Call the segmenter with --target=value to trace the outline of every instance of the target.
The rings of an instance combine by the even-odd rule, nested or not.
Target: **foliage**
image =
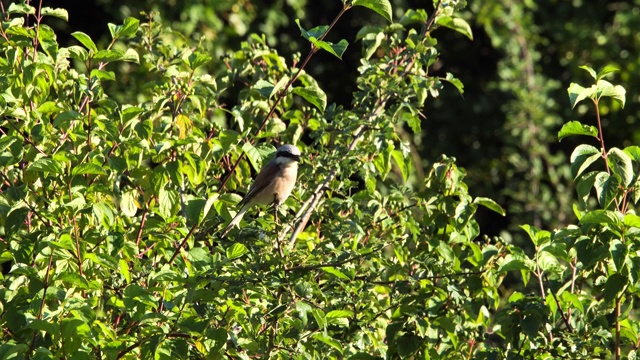
[[[71,33],[80,45],[60,46],[55,32],[42,20],[52,16],[67,20],[66,10],[20,4],[10,4],[1,32],[2,113],[1,128],[0,258],[4,267],[0,297],[3,358],[86,358],[355,357],[465,357],[481,342],[500,299],[496,259],[504,250],[499,241],[479,240],[480,231],[474,215],[479,205],[504,214],[492,199],[470,196],[463,180],[466,172],[445,155],[432,166],[425,178],[417,177],[408,142],[399,136],[405,124],[419,135],[421,108],[449,82],[462,91],[462,83],[452,75],[434,76],[429,71],[439,57],[432,31],[443,26],[470,36],[469,27],[457,15],[464,2],[436,2],[433,13],[410,9],[396,24],[364,28],[360,33],[363,54],[351,109],[328,103],[316,80],[304,70],[319,50],[339,56],[348,42],[324,40],[332,25],[300,30],[312,49],[302,62],[287,60],[268,46],[264,36],[250,35],[238,50],[216,59],[197,43],[183,37],[152,16],[107,25],[112,39],[104,46],[81,31]],[[260,210],[228,239],[219,239],[218,231],[230,218],[239,193],[249,185],[251,176],[272,153],[275,145],[286,142],[300,145],[307,159],[301,166],[296,194],[285,203],[279,226],[268,209]],[[336,19],[356,5],[392,19],[389,1],[346,2]],[[105,84],[122,81],[130,86],[129,97],[110,96]],[[136,72],[121,74],[122,67],[134,67]],[[231,107],[220,99],[235,96]],[[204,71],[205,65],[217,70],[213,75]]]
[[[615,70],[627,81],[629,69],[581,67],[595,80],[592,86],[569,85],[570,106],[558,106],[560,82],[543,73],[547,31],[535,24],[542,5],[528,1],[475,3],[464,13],[465,1],[434,1],[431,9],[407,9],[404,1],[360,0],[343,1],[331,22],[309,25],[315,17],[303,18],[306,0],[274,3],[191,0],[175,6],[157,3],[149,9],[126,3],[121,10],[133,16],[105,27],[108,39],[99,39],[72,28],[73,43],[64,45],[51,20],[70,21],[67,10],[23,3],[8,5],[0,34],[0,233],[2,358],[325,358],[548,359],[635,358],[639,327],[634,309],[639,278],[637,201],[640,152],[637,146],[605,147],[603,129],[611,129],[603,115],[638,105],[626,99],[626,89],[607,80]],[[425,156],[444,147],[424,140],[439,130],[433,116],[488,105],[461,92],[487,85],[480,79],[462,83],[447,55],[461,46],[451,36],[475,41],[470,15],[503,54],[497,66],[500,78],[480,90],[498,98],[505,126],[492,133],[500,155],[464,146],[464,162],[481,157],[468,174],[451,155]],[[304,152],[295,191],[276,215],[268,208],[251,210],[240,228],[221,240],[218,233],[229,221],[254,175],[282,143],[297,144]],[[509,205],[511,226],[518,224],[529,243],[480,236],[479,207],[504,217],[504,209],[489,197],[473,196],[467,181],[504,184],[500,199]],[[367,23],[352,38],[335,36],[351,12],[365,11]],[[352,83],[340,76],[314,76],[351,60],[358,53]],[[564,146],[582,138],[594,143],[577,144],[568,161],[554,153],[555,132]],[[561,126],[564,108],[588,115],[591,103],[596,122],[569,121]],[[471,120],[456,116],[454,145],[469,139],[462,131]],[[341,101],[328,84],[357,89]],[[301,41],[280,52],[271,46],[296,37]],[[615,20],[630,28],[634,18],[619,11]],[[570,207],[572,186],[577,190],[577,205]],[[497,168],[491,176],[476,170],[488,166]],[[175,13],[185,14],[182,22],[169,22]]]
[[[586,359],[597,358],[635,358],[638,328],[638,323],[633,307],[637,300],[640,260],[637,249],[640,223],[633,207],[638,201],[638,179],[640,159],[637,146],[630,146],[623,149],[605,146],[600,107],[604,99],[611,98],[624,106],[626,90],[621,86],[612,84],[603,78],[617,69],[608,66],[598,73],[588,66],[582,66],[595,80],[594,86],[586,87],[573,83],[567,88],[572,107],[585,100],[590,100],[595,107],[596,126],[573,121],[567,122],[558,133],[559,139],[575,136],[586,136],[597,140],[598,147],[588,144],[578,144],[571,156],[571,171],[576,183],[579,204],[573,207],[579,222],[551,232],[527,225],[523,226],[535,248],[533,257],[515,252],[506,258],[500,270],[520,270],[525,283],[532,279],[539,289],[539,295],[526,297],[518,292],[511,295],[508,306],[495,319],[501,323],[501,333],[513,346],[507,354],[517,354],[525,357]]]

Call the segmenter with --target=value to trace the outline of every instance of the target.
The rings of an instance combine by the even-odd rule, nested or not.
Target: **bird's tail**
[[[238,226],[248,208],[248,206],[244,205],[241,209],[227,226],[222,232],[220,237],[223,239],[234,226]]]

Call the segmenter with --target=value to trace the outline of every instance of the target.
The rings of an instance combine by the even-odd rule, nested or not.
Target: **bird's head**
[[[285,144],[277,149],[275,159],[277,163],[282,164],[286,164],[294,162],[299,162],[300,160],[301,152],[295,145]]]

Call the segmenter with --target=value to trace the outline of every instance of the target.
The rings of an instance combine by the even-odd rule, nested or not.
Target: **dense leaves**
[[[450,4],[442,4],[422,22],[420,33],[397,24],[366,30],[363,36],[382,40],[366,43],[352,109],[327,104],[327,96],[303,67],[279,56],[261,36],[251,35],[236,51],[216,60],[194,45],[176,42],[180,35],[152,18],[107,25],[112,39],[105,47],[80,30],[70,33],[81,45],[59,46],[54,33],[40,23],[28,28],[23,16],[64,16],[64,10],[12,6],[14,17],[3,24],[3,103],[1,161],[2,262],[6,267],[0,292],[3,334],[2,356],[26,358],[146,358],[289,357],[299,353],[307,357],[444,357],[473,350],[468,338],[481,340],[499,300],[500,279],[493,265],[502,245],[489,240],[479,241],[480,230],[473,217],[479,205],[504,214],[500,206],[488,198],[472,198],[463,181],[465,173],[451,158],[442,157],[424,178],[417,178],[409,144],[397,135],[405,122],[414,126],[427,98],[437,95],[443,80],[462,86],[450,73],[443,79],[426,73],[438,56],[429,32],[441,25],[462,24]],[[279,225],[270,209],[259,209],[224,241],[217,235],[252,176],[272,154],[277,143],[296,143],[304,152],[297,189],[283,207]],[[121,80],[114,69],[125,61],[146,71],[145,86],[137,89],[139,101],[119,101],[105,92],[104,83]],[[345,50],[346,39],[334,44],[322,40],[331,27],[321,26],[301,33],[312,45],[308,60],[321,48],[339,57]],[[389,1],[358,1],[343,7],[364,6],[391,20]],[[232,107],[219,100],[241,82]],[[225,63],[212,75],[203,68],[213,62]]]
[[[9,4],[0,34],[0,132],[0,262],[3,266],[0,291],[1,358],[9,358],[431,358],[554,358],[634,357],[639,331],[634,311],[640,277],[637,241],[640,219],[633,210],[640,197],[637,184],[640,154],[637,146],[605,147],[600,111],[605,98],[625,106],[626,90],[608,81],[617,70],[611,65],[598,72],[584,65],[594,85],[568,84],[569,108],[595,104],[595,120],[569,121],[560,128],[560,118],[545,113],[557,104],[549,97],[560,84],[534,74],[528,66],[538,54],[536,47],[522,55],[523,41],[537,42],[532,16],[506,16],[534,5],[499,2],[480,7],[478,22],[495,33],[492,38],[507,54],[500,66],[507,79],[498,85],[514,94],[504,107],[511,116],[507,126],[514,136],[503,145],[515,154],[507,160],[516,175],[530,174],[529,181],[506,182],[512,198],[535,214],[533,224],[519,226],[530,248],[482,235],[477,219],[478,209],[504,217],[506,211],[493,199],[469,194],[465,170],[445,154],[424,163],[416,152],[433,99],[449,91],[458,95],[466,88],[442,63],[438,38],[451,30],[473,40],[464,1],[434,2],[432,9],[394,9],[387,0],[345,1],[332,22],[304,29],[305,18],[295,22],[306,45],[303,55],[283,56],[271,47],[273,33],[246,35],[238,46],[210,48],[211,42],[184,34],[197,34],[193,23],[170,24],[154,13],[105,25],[108,42],[71,30],[72,45],[62,45],[46,18],[68,20],[67,10],[21,4]],[[228,222],[255,174],[282,143],[294,143],[304,151],[297,187],[276,215],[271,207],[251,210],[240,227],[221,240],[219,232]],[[353,47],[362,49],[350,106],[335,104],[309,70],[325,61],[338,63]],[[355,39],[336,38],[332,32],[346,12],[361,8],[380,20],[362,28]],[[210,8],[230,23],[213,25],[244,34],[243,21],[253,16],[251,7],[234,7],[218,1]],[[556,137],[551,125],[559,125],[558,139],[581,137],[569,160],[549,154],[548,139]],[[576,223],[547,232],[549,217],[574,211]],[[578,193],[576,206],[567,205],[572,178]],[[192,4],[189,20],[210,9]],[[533,114],[526,130],[519,125],[526,114]],[[491,20],[505,15],[496,27]]]

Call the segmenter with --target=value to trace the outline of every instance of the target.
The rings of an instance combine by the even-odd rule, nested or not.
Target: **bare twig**
[[[552,295],[556,304],[560,311],[561,316],[569,332],[573,332],[573,330],[571,326],[567,317],[565,316],[564,311],[556,295],[554,290],[552,289],[551,288],[549,281],[546,275],[544,275],[546,281],[548,285],[550,292]]]

